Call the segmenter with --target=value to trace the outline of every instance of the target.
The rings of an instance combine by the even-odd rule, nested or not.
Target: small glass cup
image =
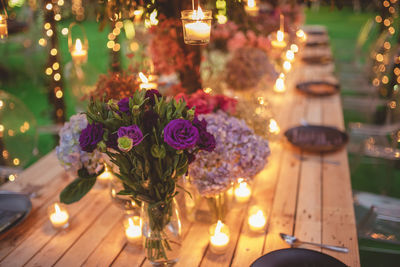
[[[183,29],[184,37],[184,43],[192,45],[197,45],[208,44],[210,41],[211,28],[212,14],[212,10],[206,10],[202,11],[199,7],[199,10],[183,10],[181,13],[181,17]]]
[[[64,205],[60,203],[57,202],[48,207],[48,213],[49,219],[55,229],[64,229],[68,227],[69,225],[69,215]]]

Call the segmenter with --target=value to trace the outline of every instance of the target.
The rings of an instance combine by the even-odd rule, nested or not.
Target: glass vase
[[[224,222],[225,221],[225,217],[227,213],[228,209],[228,203],[229,203],[228,199],[229,197],[226,192],[222,192],[212,197],[205,197],[211,216],[212,222],[215,223],[220,220]]]
[[[181,222],[178,209],[178,206],[175,199],[168,202],[150,204],[143,202],[141,211],[142,221],[142,232],[144,239],[144,247],[147,258],[153,266],[173,266],[178,260],[181,244]]]

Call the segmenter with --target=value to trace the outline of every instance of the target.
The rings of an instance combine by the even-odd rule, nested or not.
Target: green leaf
[[[79,177],[76,179],[71,183],[61,192],[60,196],[60,200],[62,203],[69,204],[73,203],[78,201],[88,193],[94,185],[96,181],[96,176],[89,178],[85,178]]]

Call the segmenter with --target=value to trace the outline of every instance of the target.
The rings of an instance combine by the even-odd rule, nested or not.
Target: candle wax
[[[223,232],[221,231],[224,226],[224,224],[219,220],[217,224],[215,225],[215,229],[210,237],[210,245],[211,251],[217,254],[220,254],[225,252],[227,248],[229,243],[229,238],[230,240],[228,233]]]
[[[210,38],[211,26],[204,22],[198,21],[194,22],[185,24],[185,26],[186,38],[192,41],[202,41],[207,40]]]
[[[55,206],[55,212],[50,214],[50,220],[54,228],[62,228],[66,226],[67,226],[69,217],[68,213],[64,210],[61,210],[59,206],[56,203]]]
[[[235,194],[235,198],[237,202],[242,203],[247,202],[249,199],[251,195],[251,190],[246,182],[241,182],[240,184],[239,182],[239,187],[236,188],[234,192]]]
[[[141,226],[139,225],[134,224],[133,219],[129,217],[128,222],[129,224],[125,230],[125,234],[128,241],[133,243],[138,241],[141,240],[142,234],[141,230]]]
[[[253,232],[258,232],[263,230],[266,223],[266,219],[263,212],[260,210],[258,210],[256,214],[254,214],[250,215],[248,219],[248,223],[250,230],[255,231]]]

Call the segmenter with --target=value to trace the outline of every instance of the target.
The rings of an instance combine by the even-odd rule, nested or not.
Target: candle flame
[[[279,77],[277,79],[274,87],[274,91],[277,92],[284,92],[285,90],[284,78],[284,74],[282,72]]]
[[[57,203],[54,205],[55,211],[56,215],[57,213],[61,213],[61,210],[58,204]]]
[[[252,8],[256,6],[255,0],[248,0],[247,4],[249,8],[250,7]]]
[[[275,119],[270,119],[269,126],[269,132],[274,134],[278,134],[280,131],[280,129]]]
[[[292,44],[291,46],[291,50],[295,53],[299,52],[298,51],[298,46],[296,44]]]
[[[80,39],[78,39],[80,38],[76,39],[75,46],[75,50],[78,51],[82,51],[82,43]]]
[[[198,9],[199,10],[193,10],[192,19],[195,20],[201,20],[205,18],[205,16],[199,4]]]
[[[278,30],[277,33],[277,41],[282,42],[284,39],[284,32],[280,30]]]
[[[141,72],[139,72],[139,77],[143,83],[148,83],[149,82],[146,76]]]
[[[241,183],[245,180],[242,178],[238,178],[238,181],[236,182]]]
[[[130,218],[128,219],[129,227],[134,227],[135,226],[133,222],[132,218]]]
[[[286,53],[286,59],[290,61],[293,61],[294,59],[294,52],[292,50],[288,50]]]
[[[220,233],[221,233],[221,231],[223,224],[221,220],[218,220],[215,230],[214,236],[215,235],[216,235]]]
[[[291,67],[291,63],[289,61],[285,61],[283,64],[283,69],[284,67],[285,71],[290,71]]]

